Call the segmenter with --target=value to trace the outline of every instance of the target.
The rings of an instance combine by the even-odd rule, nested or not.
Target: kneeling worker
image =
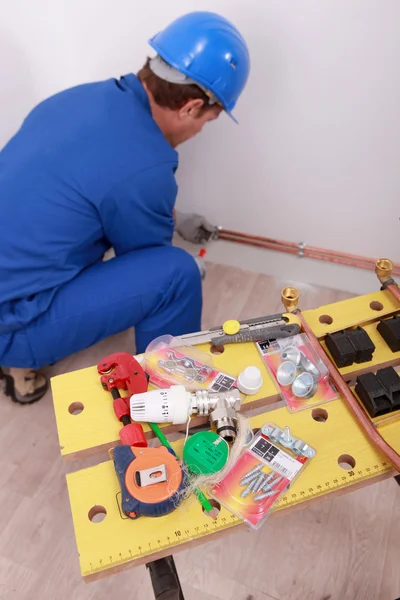
[[[136,329],[137,352],[143,352],[150,341],[162,334],[177,335],[201,329],[201,281],[198,267],[192,256],[172,244],[177,186],[174,175],[178,165],[177,146],[200,132],[206,123],[216,119],[222,110],[230,114],[244,88],[249,72],[249,53],[243,37],[229,21],[213,13],[196,12],[180,17],[151,39],[150,44],[157,54],[137,74],[79,86],[60,93],[42,102],[28,115],[21,128],[0,153],[0,366],[0,382],[13,400],[24,403],[36,401],[46,392],[47,382],[37,370],[132,326]],[[215,230],[205,219],[177,214],[176,227],[184,238],[200,243]],[[104,253],[112,247],[116,258],[103,262]]]

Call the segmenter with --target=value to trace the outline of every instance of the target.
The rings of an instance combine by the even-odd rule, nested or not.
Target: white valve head
[[[256,394],[260,391],[263,382],[261,372],[257,367],[253,366],[247,366],[240,374],[238,378],[237,383],[239,390],[243,393],[247,395],[251,395]]]
[[[191,397],[183,385],[176,385],[166,389],[160,389],[132,395],[130,401],[130,412],[132,420],[138,422],[171,423],[176,424],[184,424],[188,421],[191,402]]]

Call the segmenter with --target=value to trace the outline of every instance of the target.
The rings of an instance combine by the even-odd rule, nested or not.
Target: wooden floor
[[[261,531],[235,534],[176,555],[176,562],[187,600],[394,600],[400,596],[400,489],[393,479],[267,522]],[[97,583],[85,584],[81,580],[64,474],[66,469],[60,458],[51,396],[49,392],[42,401],[30,407],[20,407],[0,395],[0,600],[149,600],[153,598],[148,575],[143,566]],[[280,311],[279,290],[289,283],[235,269],[214,265],[209,268],[205,283],[204,326],[218,325],[228,318],[243,318]],[[95,364],[104,354],[119,350],[133,351],[133,332],[126,332],[65,360],[51,369],[54,374]],[[347,298],[347,294],[301,284],[301,308],[309,308]]]

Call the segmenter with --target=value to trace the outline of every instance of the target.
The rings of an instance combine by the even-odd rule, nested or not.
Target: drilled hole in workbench
[[[84,405],[80,402],[73,402],[68,408],[69,413],[73,415],[77,415],[81,413],[84,409]]]
[[[222,354],[225,350],[224,346],[223,345],[219,346],[213,344],[210,348],[210,352],[213,354],[218,355]]]
[[[206,512],[203,506],[202,510],[203,512],[206,516],[209,516],[213,518],[214,519],[216,519],[221,509],[221,506],[219,502],[213,499],[209,499],[210,504],[213,506],[213,512],[211,513]]]
[[[354,458],[350,455],[346,454],[342,454],[338,459],[338,463],[340,467],[346,470],[350,470],[354,468],[355,468],[356,462]]]
[[[326,422],[328,418],[328,412],[324,409],[320,408],[316,408],[312,410],[312,417],[315,421],[322,422]]]
[[[89,520],[94,523],[98,523],[104,520],[107,514],[106,510],[103,506],[99,505],[95,505],[89,510],[88,515]]]
[[[382,303],[378,301],[372,301],[369,305],[372,310],[376,311],[380,311],[384,308]]]
[[[329,325],[333,323],[333,318],[329,315],[321,315],[319,318],[319,322],[326,325]]]

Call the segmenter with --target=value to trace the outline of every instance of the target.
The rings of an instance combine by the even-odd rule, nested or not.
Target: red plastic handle
[[[147,447],[147,441],[143,429],[141,425],[136,423],[132,423],[125,426],[120,430],[119,435],[122,444],[124,445],[140,447]]]

